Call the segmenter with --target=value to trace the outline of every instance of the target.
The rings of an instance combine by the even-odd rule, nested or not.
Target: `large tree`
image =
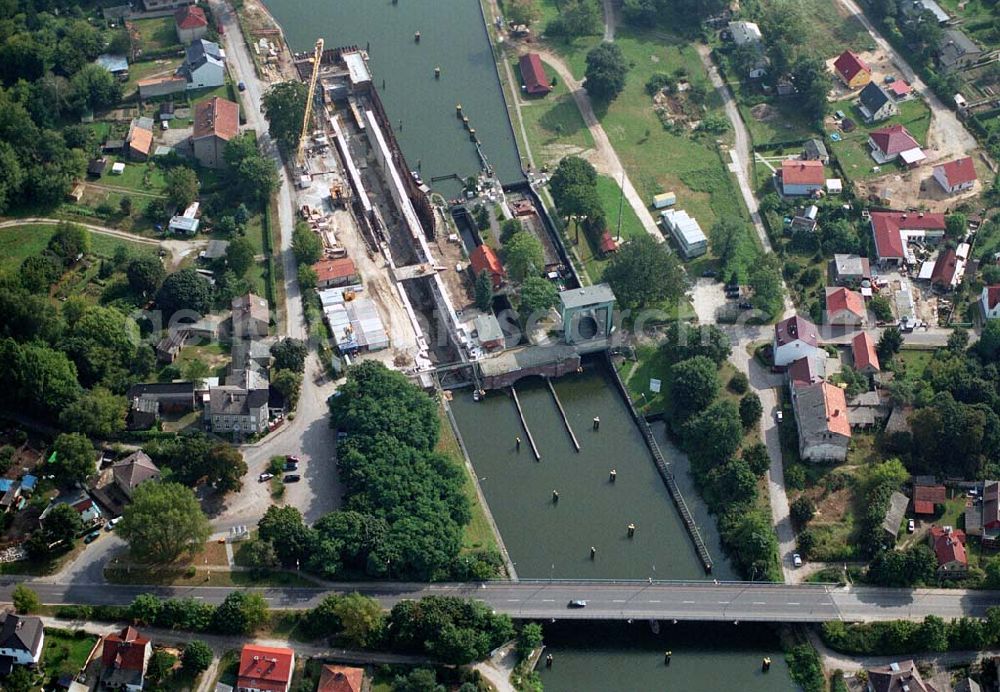
[[[532,315],[542,316],[551,308],[559,303],[558,291],[552,282],[539,276],[532,276],[525,279],[520,290],[519,311],[523,319],[527,320]]]
[[[166,276],[166,272],[161,259],[153,254],[145,253],[132,258],[126,266],[126,275],[131,289],[141,295],[152,294],[156,292],[162,284]]]
[[[747,247],[747,229],[745,224],[736,217],[722,217],[712,227],[709,234],[713,254],[718,258],[724,276],[729,276],[735,271],[743,270],[744,255]]]
[[[618,301],[622,306],[633,309],[654,306],[665,301],[675,301],[683,295],[685,288],[684,272],[677,259],[663,243],[658,243],[646,233],[630,240],[613,256],[602,277],[611,287]]]
[[[669,382],[669,396],[674,416],[682,420],[690,418],[706,408],[713,400],[718,392],[719,384],[716,363],[704,356],[696,356],[677,363],[671,368]]]
[[[307,86],[300,81],[297,80],[276,84],[264,95],[263,106],[265,114],[269,121],[269,133],[286,155],[296,150],[302,130],[307,97]]]
[[[193,268],[185,268],[168,276],[157,294],[156,302],[158,307],[163,313],[164,319],[168,319],[176,312],[183,309],[202,314],[208,311],[211,306],[211,284]]]
[[[71,403],[61,412],[59,420],[62,427],[67,430],[105,439],[111,438],[124,431],[127,406],[125,398],[115,394],[102,387],[97,387],[92,390],[84,392],[77,400]]]
[[[629,67],[628,63],[620,47],[614,43],[601,43],[589,51],[586,57],[586,69],[584,86],[591,97],[601,101],[610,101],[617,97],[625,87],[626,77]]]
[[[507,271],[511,278],[518,283],[522,282],[529,276],[539,275],[544,266],[544,255],[541,243],[531,232],[523,231],[514,234],[504,246],[504,258]]]
[[[751,300],[754,307],[772,317],[778,316],[784,303],[784,294],[783,283],[781,278],[779,262],[773,254],[766,254],[757,258],[750,272],[750,284],[754,292]]]
[[[729,400],[722,399],[715,402],[688,421],[683,427],[682,437],[685,448],[695,468],[703,470],[724,463],[732,457],[739,447],[744,431],[736,404]]]
[[[90,251],[91,245],[90,234],[88,230],[78,225],[67,222],[61,222],[57,227],[56,231],[50,239],[47,247],[53,254],[61,259],[66,266],[75,262],[78,256],[85,254]]]
[[[187,552],[196,552],[204,544],[211,532],[209,524],[192,490],[177,483],[165,482],[161,483],[144,483],[135,490],[131,503],[125,509],[121,522],[117,528],[118,534],[129,544],[132,554],[140,561],[156,564],[164,564],[172,562]]]
[[[590,218],[603,217],[603,211],[597,191],[597,173],[593,166],[586,160],[576,156],[567,156],[561,160],[550,181],[549,188],[561,216],[586,216]]]
[[[293,338],[286,338],[273,345],[270,352],[274,359],[273,366],[274,370],[289,370],[300,373],[305,371],[305,360],[308,353],[308,348],[302,340]]]
[[[95,451],[93,446],[85,435],[77,433],[65,433],[58,436],[53,444],[54,461],[52,462],[53,472],[61,483],[68,484],[84,481],[96,472],[95,457]]]
[[[232,271],[239,277],[243,277],[254,264],[256,252],[252,244],[245,237],[239,237],[229,242],[226,252],[226,261],[229,268]]]
[[[357,593],[352,593],[339,598],[333,607],[333,612],[340,621],[342,630],[341,635],[349,646],[360,648],[365,648],[378,639],[384,624],[384,617],[380,603],[374,599]]]
[[[323,246],[319,234],[311,230],[307,224],[300,222],[295,225],[292,238],[292,250],[297,262],[301,264],[313,264],[320,260],[322,256]]]
[[[177,166],[168,171],[165,176],[166,186],[164,190],[170,201],[180,209],[187,207],[196,200],[198,195],[199,181],[197,176],[193,170],[184,166]]]

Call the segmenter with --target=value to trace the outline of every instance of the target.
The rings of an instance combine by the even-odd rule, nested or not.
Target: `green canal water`
[[[737,626],[677,624],[663,623],[659,634],[652,634],[648,623],[592,624],[583,629],[571,622],[545,626],[546,653],[553,656],[553,667],[546,668],[543,659],[537,667],[546,692],[577,692],[585,690],[614,690],[618,692],[649,692],[655,690],[694,692],[714,692],[737,689],[743,692],[790,692],[799,688],[792,682],[775,634],[769,627],[742,624]],[[761,663],[764,656],[771,657],[772,664],[769,673],[761,672]],[[664,664],[664,651],[672,652],[670,666]]]
[[[401,0],[397,5],[388,0],[265,0],[294,51],[311,50],[317,38],[323,37],[327,48],[348,45],[368,46],[375,82],[392,123],[403,126],[396,133],[409,165],[415,169],[419,161],[423,180],[448,196],[460,190],[456,181],[431,183],[431,177],[455,174],[464,178],[481,170],[475,147],[454,112],[459,102],[475,128],[485,153],[502,182],[509,183],[522,179],[518,155],[493,61],[492,52],[477,0]],[[441,79],[434,79],[434,67],[441,67]],[[416,31],[422,33],[419,44],[413,39]]]
[[[519,575],[524,578],[562,578],[707,579],[690,540],[639,432],[602,361],[587,361],[584,373],[552,381],[582,448],[576,453],[548,388],[540,378],[523,379],[516,387],[528,424],[540,450],[541,461],[535,462],[512,400],[506,392],[491,392],[484,401],[474,402],[468,389],[457,393],[452,408],[488,502]],[[698,512],[705,538],[716,561],[713,576],[720,579],[736,578],[720,549],[714,523],[704,512]],[[695,509],[699,509],[685,469],[679,469],[678,479]],[[660,447],[669,460],[677,452],[670,446]],[[637,528],[634,538],[628,538],[626,527],[633,522]],[[617,470],[616,482],[608,481],[611,468]],[[593,417],[600,417],[600,429],[594,431]],[[590,560],[590,546],[597,548],[596,559]],[[524,440],[518,452],[515,437]],[[553,489],[559,493],[558,503],[553,501]]]

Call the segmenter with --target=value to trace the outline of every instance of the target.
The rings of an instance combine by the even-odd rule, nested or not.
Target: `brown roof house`
[[[235,103],[219,97],[215,97],[200,103],[195,107],[192,140],[194,156],[202,165],[212,168],[221,168],[225,166],[223,152],[227,143],[239,134],[239,106]]]
[[[868,679],[867,692],[937,692],[935,688],[924,682],[913,660],[901,661],[867,669]]]
[[[851,433],[845,394],[841,388],[824,381],[817,382],[812,384],[793,381],[791,387],[793,411],[798,428],[800,455],[802,459],[810,461],[842,461],[846,459]]]
[[[128,692],[142,692],[144,677],[152,651],[150,640],[140,635],[135,628],[128,626],[120,632],[109,634],[103,639],[101,659],[102,668],[100,678],[105,688],[124,690]]]
[[[157,481],[160,477],[160,471],[147,454],[140,450],[113,465],[112,470],[115,484],[130,500],[137,486],[148,481]]]
[[[321,670],[317,692],[361,692],[364,680],[364,669],[337,665],[324,665]]]
[[[270,318],[268,303],[266,299],[251,293],[233,299],[231,304],[232,312],[233,337],[239,339],[251,339],[267,337]]]

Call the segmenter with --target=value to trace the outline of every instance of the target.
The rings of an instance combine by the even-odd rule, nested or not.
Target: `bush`
[[[813,517],[815,513],[815,504],[811,499],[805,496],[801,496],[793,501],[790,507],[790,516],[793,524],[803,529]]]
[[[763,411],[763,407],[758,395],[754,391],[746,394],[741,398],[739,408],[739,413],[742,424],[744,428],[749,430],[760,421]]]
[[[825,692],[826,685],[821,661],[817,652],[810,644],[805,644],[794,647],[786,653],[790,676],[801,687],[804,692]]]
[[[799,464],[792,464],[786,466],[784,470],[785,482],[787,487],[794,490],[801,490],[805,488],[806,476],[804,468]]]
[[[207,669],[211,665],[214,655],[210,647],[205,643],[199,640],[193,640],[187,644],[183,651],[182,662],[184,669],[195,674],[199,673]]]
[[[749,385],[749,381],[747,375],[741,371],[737,371],[729,381],[728,388],[735,393],[741,395],[747,392]]]

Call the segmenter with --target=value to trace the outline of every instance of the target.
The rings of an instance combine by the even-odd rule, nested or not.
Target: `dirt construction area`
[[[899,78],[902,72],[880,48],[875,50],[858,53],[859,57],[872,69],[872,81],[882,84],[885,76],[889,75]],[[833,81],[834,85],[829,94],[828,101],[839,101],[847,98],[852,94],[856,96],[861,90],[851,90],[844,84],[837,75],[833,66],[839,54],[825,61],[829,71],[834,77]]]
[[[858,197],[870,199],[877,198],[895,209],[921,209],[926,211],[948,213],[963,201],[976,197],[982,192],[982,178],[976,182],[972,190],[958,194],[948,194],[933,177],[934,163],[903,172],[894,172],[877,179],[856,181]],[[981,177],[988,169],[981,163],[977,169]]]

